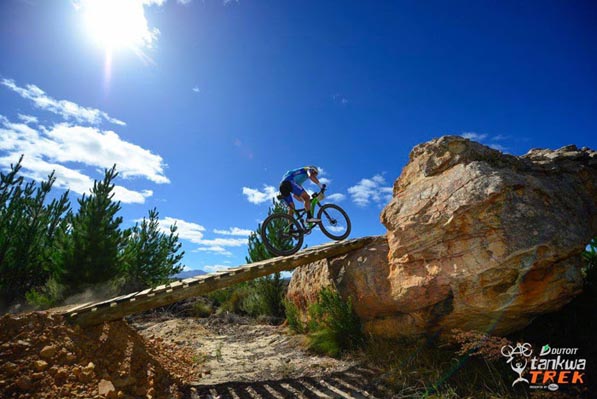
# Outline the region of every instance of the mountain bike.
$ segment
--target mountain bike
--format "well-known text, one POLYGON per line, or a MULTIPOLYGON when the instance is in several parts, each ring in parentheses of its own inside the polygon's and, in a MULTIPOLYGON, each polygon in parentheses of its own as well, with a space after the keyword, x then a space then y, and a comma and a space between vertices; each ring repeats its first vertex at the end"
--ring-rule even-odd
MULTIPOLYGON (((304 240, 304 236, 310 234, 315 227, 319 226, 322 232, 328 237, 334 240, 343 240, 350 234, 351 228, 351 223, 349 218, 345 211, 337 205, 333 204, 320 204, 325 196, 325 187, 319 192, 313 193, 311 199, 311 209, 314 215, 317 209, 317 217, 321 221, 317 223, 306 222, 306 211, 304 208, 299 210, 295 209, 292 217, 287 213, 274 213, 268 216, 262 224, 260 233, 264 244, 268 251, 273 254, 279 256, 286 256, 296 253, 301 247, 304 240)), ((280 195, 277 199, 281 199, 280 195)))

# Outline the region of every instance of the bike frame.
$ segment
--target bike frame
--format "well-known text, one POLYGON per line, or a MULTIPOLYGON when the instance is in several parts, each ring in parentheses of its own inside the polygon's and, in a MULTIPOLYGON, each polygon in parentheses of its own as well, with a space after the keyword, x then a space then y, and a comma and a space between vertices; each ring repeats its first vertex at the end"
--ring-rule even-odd
MULTIPOLYGON (((304 218, 305 213, 306 215, 306 210, 304 207, 298 211, 295 207, 294 214, 296 219, 302 227, 305 234, 311 231, 317 224, 315 223, 305 223, 304 218)), ((315 215, 316 206, 321 204, 317 196, 310 200, 312 214, 315 215)))

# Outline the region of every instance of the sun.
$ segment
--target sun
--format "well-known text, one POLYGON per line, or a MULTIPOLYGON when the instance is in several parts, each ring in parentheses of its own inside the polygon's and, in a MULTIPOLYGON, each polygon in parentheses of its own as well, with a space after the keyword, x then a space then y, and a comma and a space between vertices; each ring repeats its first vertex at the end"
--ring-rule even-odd
POLYGON ((129 49, 140 52, 144 48, 150 48, 159 31, 155 29, 149 29, 144 12, 144 0, 80 0, 79 5, 83 15, 83 22, 85 29, 92 40, 98 45, 108 51, 123 49, 129 49))

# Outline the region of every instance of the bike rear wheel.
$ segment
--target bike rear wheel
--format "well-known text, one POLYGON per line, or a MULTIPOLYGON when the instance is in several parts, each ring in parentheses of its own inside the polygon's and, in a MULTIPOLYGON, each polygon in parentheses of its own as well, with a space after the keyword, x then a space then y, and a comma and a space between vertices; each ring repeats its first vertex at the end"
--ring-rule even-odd
POLYGON ((262 224, 261 231, 261 237, 266 248, 271 254, 279 256, 287 256, 293 254, 299 250, 303 244, 304 236, 302 229, 298 222, 293 218, 287 214, 275 213, 268 216, 262 224))
POLYGON ((328 237, 334 240, 343 240, 351 233, 351 223, 349 218, 345 211, 340 207, 334 204, 324 204, 319 210, 317 218, 321 219, 320 226, 323 233, 328 237))

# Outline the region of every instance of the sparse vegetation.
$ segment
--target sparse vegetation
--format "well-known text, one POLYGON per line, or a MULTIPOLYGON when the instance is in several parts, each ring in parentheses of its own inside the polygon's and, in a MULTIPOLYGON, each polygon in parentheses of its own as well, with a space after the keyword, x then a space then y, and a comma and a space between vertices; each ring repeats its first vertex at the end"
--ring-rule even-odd
POLYGON ((360 320, 353 310, 351 299, 345 300, 334 288, 326 287, 320 291, 317 302, 310 305, 308 309, 308 320, 305 324, 301 319, 299 310, 295 304, 289 301, 284 301, 286 312, 286 319, 291 330, 297 333, 308 333, 309 345, 310 349, 318 353, 336 357, 345 351, 353 351, 363 346, 365 339, 360 320))
POLYGON ((193 304, 193 315, 196 317, 203 318, 208 317, 214 313, 214 309, 212 305, 208 303, 201 301, 197 301, 197 302, 193 304))
POLYGON ((289 328, 296 333, 301 334, 305 333, 306 329, 300 318, 300 312, 297 306, 292 302, 285 299, 283 303, 285 309, 286 319, 288 323, 289 328))
MULTIPOLYGON (((390 396, 410 398, 436 398, 440 399, 457 398, 483 398, 492 399, 521 397, 509 388, 511 378, 504 362, 498 359, 491 360, 481 357, 466 355, 459 355, 455 353, 459 349, 452 346, 440 345, 436 342, 425 339, 385 339, 375 338, 369 340, 364 353, 368 363, 383 370, 382 381, 390 396)), ((467 345, 472 342, 467 340, 467 345)))
MULTIPOLYGON (((252 281, 241 283, 231 287, 224 288, 207 295, 217 305, 217 313, 228 312, 255 317, 267 317, 282 320, 285 313, 283 302, 287 287, 286 281, 282 278, 279 272, 272 275, 263 277, 252 281)), ((261 239, 259 231, 262 226, 258 225, 257 229, 248 236, 248 253, 246 259, 247 263, 257 262, 273 257, 266 249, 261 239)), ((282 205, 274 200, 272 205, 267 213, 282 212, 282 205)))
POLYGON ((343 351, 350 350, 354 350, 361 347, 364 343, 364 336, 360 320, 353 310, 351 299, 344 300, 337 290, 327 287, 320 291, 318 301, 310 306, 309 310, 310 318, 308 329, 309 333, 310 348, 316 352, 336 357, 343 351))

